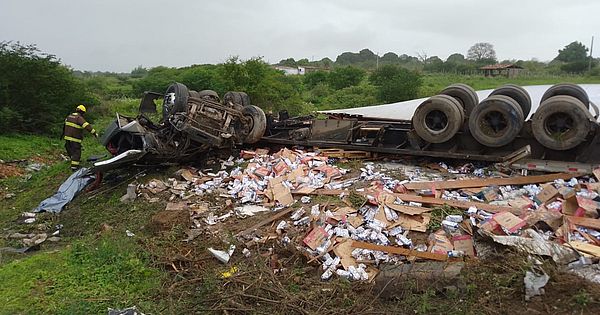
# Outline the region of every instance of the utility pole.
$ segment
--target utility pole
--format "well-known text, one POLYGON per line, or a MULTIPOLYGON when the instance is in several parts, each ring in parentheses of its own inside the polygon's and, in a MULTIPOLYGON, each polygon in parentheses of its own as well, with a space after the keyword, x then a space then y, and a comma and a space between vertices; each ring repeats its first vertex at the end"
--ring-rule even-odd
POLYGON ((594 36, 592 36, 590 48, 590 52, 588 68, 588 72, 592 71, 591 70, 592 62, 593 58, 592 51, 593 53, 593 48, 594 36))
POLYGON ((376 56, 376 69, 378 69, 379 61, 379 54, 377 51, 376 56))

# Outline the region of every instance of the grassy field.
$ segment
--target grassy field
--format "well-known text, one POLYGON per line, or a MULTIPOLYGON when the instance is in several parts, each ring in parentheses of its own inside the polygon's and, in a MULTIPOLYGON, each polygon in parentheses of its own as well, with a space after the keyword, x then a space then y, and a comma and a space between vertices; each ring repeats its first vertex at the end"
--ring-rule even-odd
MULTIPOLYGON (((106 177, 103 185, 97 192, 81 194, 58 215, 42 214, 34 225, 20 224, 20 213, 31 210, 42 200, 52 194, 69 174, 68 163, 60 158, 64 145, 60 139, 33 135, 2 135, 0 139, 0 159, 7 161, 26 159, 45 163, 47 167, 32 173, 30 178, 20 176, 0 179, 0 227, 3 236, 11 232, 29 233, 62 224, 61 241, 54 243, 45 242, 40 250, 25 254, 0 253, 0 314, 105 314, 108 307, 119 308, 136 305, 146 314, 224 313, 211 308, 213 302, 234 297, 245 305, 231 304, 231 311, 245 309, 250 313, 300 313, 289 305, 300 304, 315 313, 357 313, 363 310, 382 313, 454 314, 551 312, 556 313, 596 313, 600 307, 600 294, 597 287, 582 285, 580 280, 565 276, 549 267, 552 279, 547 288, 547 299, 529 304, 523 301, 522 271, 529 265, 526 258, 511 252, 500 252, 493 260, 470 265, 464 276, 467 285, 456 292, 428 290, 414 293, 409 286, 392 298, 381 298, 373 285, 351 283, 341 280, 321 282, 319 265, 308 265, 303 257, 279 257, 289 262, 287 273, 273 275, 269 266, 269 257, 258 256, 248 260, 238 259, 234 262, 242 272, 237 280, 220 279, 219 275, 227 269, 206 252, 207 246, 222 246, 222 240, 207 237, 188 244, 180 241, 185 238, 184 227, 179 226, 166 233, 157 234, 149 227, 153 216, 164 208, 166 201, 151 203, 139 199, 129 205, 119 201, 129 183, 143 183, 151 179, 172 177, 177 168, 141 170, 132 167, 106 177), (127 229, 136 235, 131 237, 126 235, 127 229), (6 199, 7 193, 15 196, 6 199)), ((123 99, 107 102, 91 110, 88 120, 102 131, 116 113, 135 116, 139 100, 123 99)), ((436 93, 445 86, 457 82, 470 84, 477 89, 493 88, 508 82, 503 79, 431 76, 425 78, 423 94, 436 93)), ((83 157, 106 154, 104 149, 93 137, 85 136, 83 157)), ((546 78, 513 83, 528 85, 562 82, 561 78, 546 78)), ((0 248, 19 246, 15 241, 0 236, 0 248)), ((595 83, 585 78, 567 78, 570 82, 595 83)), ((336 197, 321 202, 337 202, 336 197)))

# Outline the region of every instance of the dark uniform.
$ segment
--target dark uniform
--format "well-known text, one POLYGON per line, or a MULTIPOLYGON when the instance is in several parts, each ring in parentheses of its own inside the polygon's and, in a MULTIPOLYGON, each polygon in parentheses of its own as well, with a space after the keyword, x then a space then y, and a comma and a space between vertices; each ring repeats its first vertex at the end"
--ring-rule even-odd
POLYGON ((79 111, 69 115, 65 120, 63 135, 65 141, 65 148, 71 160, 71 169, 77 169, 80 164, 83 133, 83 128, 97 137, 97 134, 95 130, 84 118, 81 111, 79 111))

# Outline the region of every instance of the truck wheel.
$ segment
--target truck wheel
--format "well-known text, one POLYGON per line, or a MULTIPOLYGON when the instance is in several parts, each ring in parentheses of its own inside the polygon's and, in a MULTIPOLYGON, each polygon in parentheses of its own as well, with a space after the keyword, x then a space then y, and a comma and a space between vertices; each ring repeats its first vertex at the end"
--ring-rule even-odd
POLYGON ((591 128, 591 124, 592 116, 581 101, 574 97, 565 95, 557 95, 549 98, 542 102, 540 106, 532 118, 532 128, 533 134, 537 141, 545 147, 554 150, 567 150, 575 147, 584 141, 591 128))
POLYGON ((461 127, 465 118, 463 109, 458 100, 447 95, 437 95, 431 97, 419 105, 414 114, 412 120, 413 127, 418 136, 424 140, 431 143, 442 143, 451 139, 458 131, 461 127))
POLYGON ((242 114, 251 118, 250 125, 248 129, 249 130, 248 134, 244 138, 243 142, 251 144, 258 142, 262 137, 265 133, 267 124, 265 112, 260 108, 254 105, 250 105, 243 107, 242 114))
POLYGON ((183 84, 175 82, 168 87, 163 101, 163 120, 168 120, 168 117, 173 114, 179 112, 184 112, 187 110, 187 106, 189 94, 188 88, 183 84))
POLYGON ((500 147, 506 145, 516 138, 524 124, 523 111, 517 102, 512 98, 502 95, 489 96, 474 108, 469 119, 469 128, 472 135, 480 144, 490 147, 500 147))
POLYGON ((531 110, 531 99, 529 93, 523 88, 517 85, 511 84, 506 84, 496 89, 489 96, 498 95, 502 95, 507 96, 515 100, 520 106, 522 110, 524 118, 525 119, 527 118, 531 110))
POLYGON ((199 98, 208 97, 212 98, 215 102, 220 102, 220 100, 219 96, 215 91, 211 90, 203 90, 199 92, 198 91, 199 98))
POLYGON ((223 103, 227 105, 229 102, 240 105, 245 106, 249 106, 250 104, 250 99, 248 95, 244 92, 239 92, 231 91, 226 93, 223 97, 223 103))
POLYGON ((189 93, 189 97, 198 98, 200 98, 200 93, 196 91, 192 90, 190 90, 189 93))
POLYGON ((575 84, 567 83, 562 83, 551 86, 544 94, 541 99, 540 104, 544 103, 544 101, 554 96, 563 95, 567 95, 578 99, 583 104, 585 108, 589 109, 589 97, 585 90, 579 86, 575 84))
POLYGON ((440 94, 447 95, 456 98, 464 110, 467 116, 469 116, 474 107, 478 104, 479 100, 477 95, 473 88, 465 84, 458 83, 449 86, 440 92, 440 94))

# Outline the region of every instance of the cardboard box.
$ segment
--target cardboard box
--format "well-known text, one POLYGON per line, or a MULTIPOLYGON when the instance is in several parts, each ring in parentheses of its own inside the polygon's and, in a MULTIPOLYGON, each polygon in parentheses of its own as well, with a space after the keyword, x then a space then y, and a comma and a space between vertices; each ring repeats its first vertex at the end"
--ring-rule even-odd
POLYGON ((552 185, 547 185, 542 191, 535 196, 534 200, 539 204, 544 204, 550 201, 559 195, 559 190, 557 189, 552 185))
POLYGON ((303 241, 307 246, 313 250, 314 250, 318 247, 327 239, 328 235, 328 234, 322 226, 315 226, 317 227, 313 228, 303 240, 303 241))
POLYGON ((525 221, 513 214, 509 212, 500 212, 493 215, 492 218, 495 221, 503 228, 511 234, 515 233, 526 225, 526 221, 525 221))
POLYGON ((460 235, 452 238, 453 245, 455 250, 464 252, 466 256, 472 257, 476 257, 475 253, 473 241, 471 236, 469 235, 460 235))

